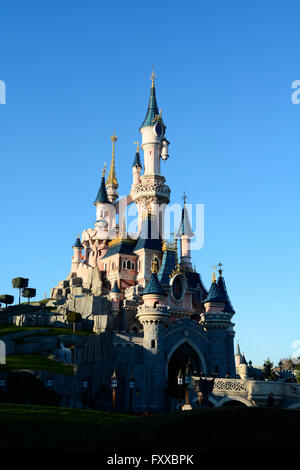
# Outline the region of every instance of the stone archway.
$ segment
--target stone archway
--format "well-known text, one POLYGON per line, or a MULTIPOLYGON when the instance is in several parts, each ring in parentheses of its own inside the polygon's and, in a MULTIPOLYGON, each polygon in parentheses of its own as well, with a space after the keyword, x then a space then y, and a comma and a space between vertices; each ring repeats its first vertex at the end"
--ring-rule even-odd
POLYGON ((165 376, 166 382, 168 379, 168 369, 170 360, 174 353, 182 344, 186 343, 190 345, 191 347, 196 353, 198 357, 201 364, 204 375, 207 375, 207 371, 206 362, 204 356, 204 355, 201 350, 197 347, 197 345, 192 342, 189 338, 185 337, 176 343, 170 350, 167 357, 165 368, 165 376))
POLYGON ((176 347, 171 350, 169 354, 166 366, 167 370, 167 374, 168 392, 170 397, 175 398, 180 398, 180 392, 177 379, 180 370, 184 376, 187 366, 188 366, 191 375, 199 376, 201 372, 205 372, 204 371, 203 363, 195 347, 191 343, 190 341, 185 340, 177 344, 176 347))

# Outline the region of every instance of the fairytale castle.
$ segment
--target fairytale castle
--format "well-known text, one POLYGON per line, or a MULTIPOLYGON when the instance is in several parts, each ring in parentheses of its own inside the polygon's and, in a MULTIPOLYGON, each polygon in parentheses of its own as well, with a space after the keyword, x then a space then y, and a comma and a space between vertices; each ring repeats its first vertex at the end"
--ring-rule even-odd
MULTIPOLYGON (((115 380, 116 406, 121 410, 127 410, 129 405, 136 411, 173 409, 180 396, 180 384, 183 380, 197 382, 197 378, 208 376, 235 379, 236 373, 233 339, 234 333, 232 319, 235 312, 229 299, 220 263, 218 279, 213 272, 212 284, 207 292, 198 272, 193 267, 191 253, 191 243, 194 236, 186 203, 185 197, 175 237, 170 241, 164 240, 164 225, 166 209, 170 201, 170 189, 161 173, 161 160, 167 161, 170 143, 166 137, 166 126, 157 104, 154 73, 151 75, 152 82, 148 107, 145 118, 139 129, 142 136, 141 154, 138 143, 132 166, 132 184, 130 193, 127 197, 119 199, 115 162, 116 134, 112 136, 112 156, 110 168, 107 178, 103 169, 100 187, 95 199, 96 217, 94 227, 84 230, 74 243, 70 274, 51 291, 51 297, 63 316, 72 311, 82 314, 82 328, 89 328, 96 332, 75 350, 75 361, 78 366, 73 393, 82 394, 82 383, 85 383, 86 400, 93 406, 108 409, 111 402, 111 379, 115 380), (126 233, 126 208, 133 203, 137 208, 137 233, 126 233), (181 254, 176 253, 178 244, 181 254)), ((198 388, 190 385, 188 403, 197 403, 198 388)))

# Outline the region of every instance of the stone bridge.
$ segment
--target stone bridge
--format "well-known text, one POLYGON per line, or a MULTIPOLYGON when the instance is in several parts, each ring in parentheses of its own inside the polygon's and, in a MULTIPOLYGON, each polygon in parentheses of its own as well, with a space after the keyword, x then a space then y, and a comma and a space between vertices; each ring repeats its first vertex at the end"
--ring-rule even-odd
MULTIPOLYGON (((266 406, 269 394, 272 393, 274 398, 274 405, 284 408, 300 408, 300 384, 294 383, 287 383, 282 380, 274 381, 261 381, 250 379, 240 380, 242 379, 234 379, 218 378, 215 379, 213 391, 209 396, 209 401, 213 406, 218 407, 222 406, 227 403, 230 404, 238 404, 237 402, 246 406, 266 406)), ((195 390, 197 389, 197 383, 200 377, 192 377, 192 387, 191 400, 193 408, 198 401, 199 397, 195 390)))

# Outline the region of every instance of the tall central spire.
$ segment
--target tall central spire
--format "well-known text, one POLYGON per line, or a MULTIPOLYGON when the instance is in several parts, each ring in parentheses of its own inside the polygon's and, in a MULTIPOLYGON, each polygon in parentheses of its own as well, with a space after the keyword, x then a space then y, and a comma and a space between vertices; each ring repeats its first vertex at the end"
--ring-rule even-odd
POLYGON ((154 72, 155 71, 153 71, 150 77, 150 78, 152 82, 151 86, 150 97, 147 111, 146 116, 140 128, 147 126, 153 126, 155 117, 159 115, 159 111, 156 98, 155 86, 155 82, 156 76, 154 72))

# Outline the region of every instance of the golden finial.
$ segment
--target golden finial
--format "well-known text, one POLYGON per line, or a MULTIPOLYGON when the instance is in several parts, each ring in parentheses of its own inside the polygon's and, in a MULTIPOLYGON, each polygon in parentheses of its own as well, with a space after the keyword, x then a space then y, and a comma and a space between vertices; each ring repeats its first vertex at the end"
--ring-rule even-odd
POLYGON ((112 153, 114 156, 115 148, 115 143, 117 140, 117 136, 115 134, 115 129, 114 132, 113 136, 111 136, 111 141, 113 142, 113 146, 112 153))
POLYGON ((152 260, 151 265, 151 272, 157 274, 158 272, 158 262, 157 258, 154 257, 152 260))
POLYGON ((79 233, 77 234, 77 238, 80 238, 79 233))
POLYGON ((102 171, 102 177, 105 177, 106 169, 106 163, 105 161, 102 171))
POLYGON ((150 77, 150 78, 152 81, 152 87, 156 86, 154 84, 154 83, 157 77, 155 73, 154 72, 154 66, 152 66, 152 73, 150 77))
POLYGON ((218 269, 219 275, 220 276, 222 276, 222 271, 223 273, 222 266, 223 266, 221 262, 218 263, 219 271, 218 269))
POLYGON ((216 278, 215 271, 216 267, 214 264, 213 266, 212 279, 212 283, 216 283, 216 278))
POLYGON ((107 185, 111 185, 116 187, 117 188, 118 186, 115 169, 115 143, 117 140, 117 136, 115 135, 115 131, 114 129, 114 133, 111 139, 113 145, 112 148, 112 157, 111 164, 108 177, 106 183, 107 185))
POLYGON ((137 154, 139 151, 139 142, 137 141, 133 143, 136 145, 137 145, 137 154))

